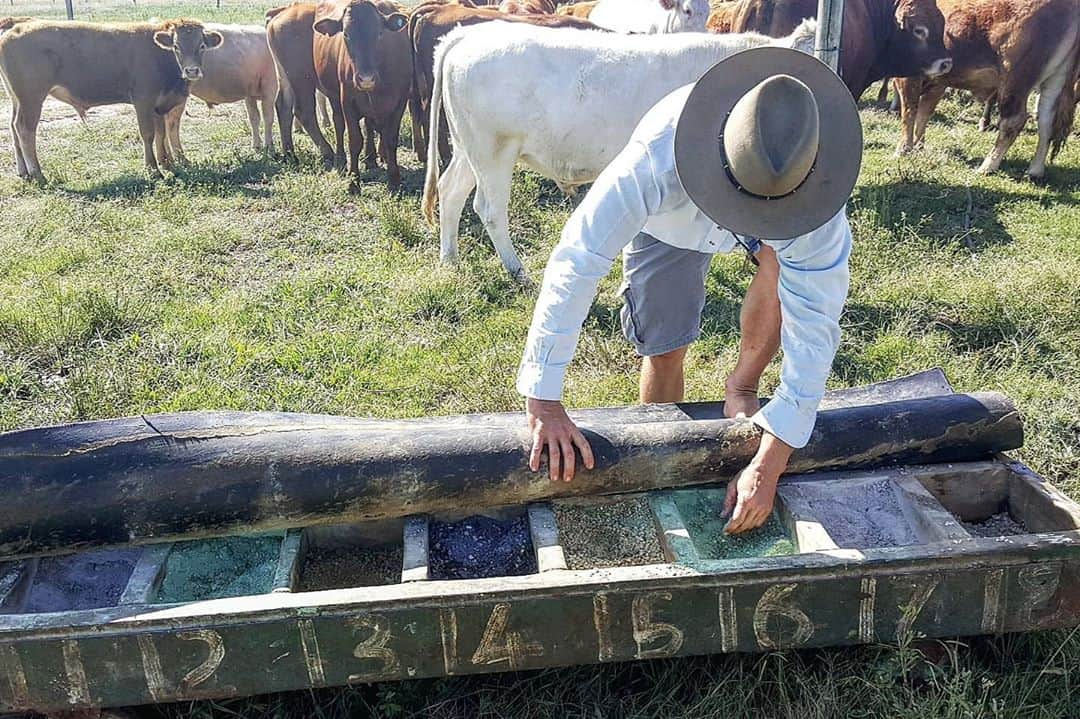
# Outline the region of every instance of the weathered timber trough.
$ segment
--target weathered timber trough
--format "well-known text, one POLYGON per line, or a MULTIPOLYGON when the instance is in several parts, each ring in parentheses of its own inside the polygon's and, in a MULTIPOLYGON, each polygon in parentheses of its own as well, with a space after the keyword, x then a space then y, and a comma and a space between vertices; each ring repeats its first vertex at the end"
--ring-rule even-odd
POLYGON ((1021 445, 1021 421, 1001 395, 954 395, 938 372, 905 379, 830 395, 813 441, 781 483, 777 510, 769 525, 748 537, 726 538, 718 515, 724 483, 744 462, 753 432, 743 423, 724 420, 718 403, 584 411, 577 415, 601 450, 601 467, 567 486, 522 472, 521 415, 488 415, 388 423, 279 415, 180 415, 0 434, 0 526, 7 563, 0 563, 0 712, 59 710, 242 695, 362 682, 712 653, 897 641, 904 638, 1015 632, 1080 624, 1080 508, 1043 479, 1000 453, 1021 445))

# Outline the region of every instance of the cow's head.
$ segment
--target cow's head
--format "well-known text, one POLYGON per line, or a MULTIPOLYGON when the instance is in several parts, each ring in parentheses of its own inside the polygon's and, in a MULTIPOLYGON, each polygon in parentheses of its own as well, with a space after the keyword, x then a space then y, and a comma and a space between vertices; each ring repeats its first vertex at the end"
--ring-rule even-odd
POLYGON ((353 82, 358 91, 372 92, 379 83, 378 60, 377 48, 382 34, 401 32, 408 24, 408 17, 399 12, 384 13, 374 4, 367 0, 323 0, 317 7, 313 29, 329 37, 341 32, 353 67, 353 82))
POLYGON ((665 32, 705 32, 710 11, 709 0, 657 0, 661 8, 668 13, 665 32))
POLYGON ((224 39, 220 32, 205 29, 200 22, 188 20, 174 20, 165 22, 163 27, 154 33, 153 40, 162 49, 172 51, 175 56, 183 78, 188 81, 196 81, 203 77, 203 55, 205 51, 220 47, 224 39))
POLYGON ((944 34, 945 18, 933 0, 900 0, 896 6, 896 21, 898 25, 888 46, 886 63, 888 76, 899 77, 923 76, 934 77, 950 72, 953 63, 944 46, 944 34))

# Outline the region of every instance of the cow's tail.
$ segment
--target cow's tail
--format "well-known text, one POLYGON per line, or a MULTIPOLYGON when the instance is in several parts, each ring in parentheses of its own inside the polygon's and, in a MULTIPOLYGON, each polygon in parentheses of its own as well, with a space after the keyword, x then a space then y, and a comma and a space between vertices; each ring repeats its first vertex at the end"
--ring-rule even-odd
POLYGON ((1054 160, 1071 133, 1074 121, 1077 101, 1077 85, 1080 81, 1080 26, 1078 26, 1075 33, 1072 52, 1067 60, 1069 66, 1065 84, 1054 105, 1051 129, 1051 140, 1050 161, 1054 160))
POLYGON ((434 66, 432 96, 429 113, 428 151, 424 190, 421 208, 428 223, 432 226, 436 225, 437 188, 439 173, 438 153, 440 118, 442 108, 444 68, 445 59, 451 49, 464 35, 461 31, 451 33, 438 45, 434 59, 434 66))

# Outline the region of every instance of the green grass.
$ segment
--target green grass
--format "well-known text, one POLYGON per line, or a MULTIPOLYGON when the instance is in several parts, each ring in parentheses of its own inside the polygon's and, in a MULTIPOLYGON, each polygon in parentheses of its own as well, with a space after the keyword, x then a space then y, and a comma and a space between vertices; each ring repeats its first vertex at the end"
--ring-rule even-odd
MULTIPOLYGON (((193 164, 161 183, 145 180, 132 116, 93 116, 87 129, 63 122, 41 128, 41 149, 48 186, 20 183, 8 167, 0 176, 0 427, 9 428, 144 412, 218 408, 305 411, 393 417, 520 408, 512 383, 535 296, 505 275, 475 217, 466 216, 459 269, 438 265, 438 245, 419 213, 420 167, 404 148, 406 192, 390 197, 378 172, 354 195, 342 177, 319 170, 306 138, 297 140, 308 153, 296 168, 251 152, 241 110, 224 108, 208 119, 200 105, 183 129, 193 164)), ((896 160, 897 120, 883 112, 864 110, 867 146, 863 173, 850 208, 856 237, 852 289, 831 386, 859 385, 940 364, 958 390, 1000 390, 1023 409, 1028 433, 1020 458, 1080 499, 1080 142, 1074 137, 1040 186, 1020 178, 1035 144, 1029 127, 998 176, 980 177, 972 173, 993 140, 973 130, 980 108, 954 97, 947 99, 929 132, 927 151, 896 160)), ((518 719, 537 717, 1080 717, 1080 633, 1054 632, 944 644, 944 657, 932 664, 910 648, 877 647, 679 660, 486 677, 430 680, 161 708, 168 717, 508 716, 518 719)), ((617 273, 603 283, 568 382, 568 401, 575 406, 631 403, 636 397, 636 359, 618 331, 617 273)), ((688 399, 716 399, 736 356, 738 302, 752 274, 740 258, 718 256, 711 267, 704 337, 689 354, 688 399)), ((515 179, 512 232, 531 276, 537 279, 571 205, 545 180, 524 172, 515 179)), ((259 22, 264 7, 234 1, 123 5, 75 0, 78 15, 95 19, 183 15, 259 22)), ((6 10, 63 13, 61 2, 16 3, 6 10)), ((0 142, 5 164, 12 158, 6 131, 0 142)), ((775 363, 764 382, 768 391, 778 379, 775 363)))

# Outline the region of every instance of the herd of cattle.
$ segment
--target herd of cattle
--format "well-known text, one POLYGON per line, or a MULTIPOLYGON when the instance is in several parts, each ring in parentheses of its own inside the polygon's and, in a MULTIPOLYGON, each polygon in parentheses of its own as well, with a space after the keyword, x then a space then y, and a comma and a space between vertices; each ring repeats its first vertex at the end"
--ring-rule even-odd
MULTIPOLYGON (((73 106, 81 116, 92 106, 117 103, 134 105, 147 166, 153 174, 183 158, 179 129, 189 95, 214 104, 245 101, 255 148, 273 149, 275 115, 283 153, 293 155, 293 124, 303 128, 328 167, 343 163, 354 176, 382 161, 392 188, 400 183, 397 153, 402 116, 409 107, 416 155, 427 167, 422 210, 433 224, 438 201, 442 258, 456 259, 458 222, 468 196, 476 189, 474 205, 506 268, 517 274, 522 270, 509 238, 507 210, 513 167, 520 161, 569 191, 592 181, 626 143, 635 125, 654 103, 731 53, 768 43, 813 52, 817 0, 729 0, 709 7, 708 0, 594 0, 559 6, 552 0, 504 0, 496 7, 477 6, 473 0, 433 0, 408 9, 392 0, 323 0, 317 3, 298 2, 266 11, 266 27, 202 23, 193 20, 100 24, 13 17, 0 19, 0 76, 13 105, 11 128, 19 176, 42 179, 35 136, 47 95, 73 106), (335 145, 324 137, 319 100, 329 102, 335 145)), ((1027 173, 1038 178, 1072 130, 1080 85, 1080 0, 845 0, 840 74, 856 99, 876 81, 892 82, 898 95, 903 127, 898 152, 919 146, 934 109, 947 87, 963 88, 1000 112, 997 140, 979 171, 994 172, 1028 120, 1028 98, 1036 91, 1038 146, 1027 173)))

